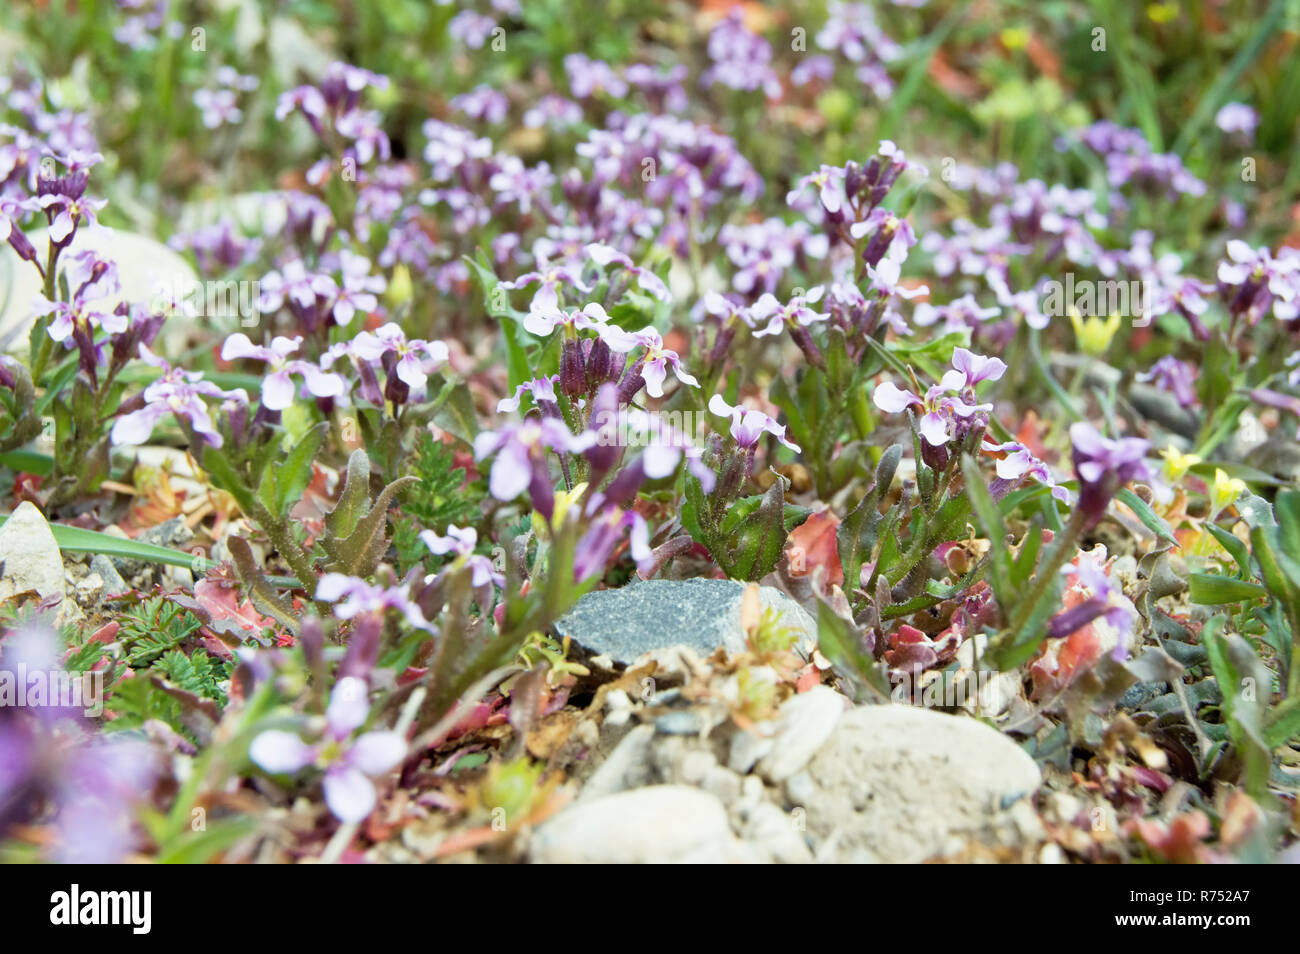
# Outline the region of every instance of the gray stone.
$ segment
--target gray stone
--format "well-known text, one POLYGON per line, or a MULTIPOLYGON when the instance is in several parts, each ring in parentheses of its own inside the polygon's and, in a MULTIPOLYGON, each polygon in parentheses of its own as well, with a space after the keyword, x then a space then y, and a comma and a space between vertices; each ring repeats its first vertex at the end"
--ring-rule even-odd
POLYGON ((583 786, 579 799, 586 800, 598 798, 647 785, 653 780, 649 763, 650 745, 655 735, 655 728, 650 725, 639 725, 627 732, 583 786))
POLYGON ((817 852, 820 860, 914 863, 939 855, 962 838, 990 839, 999 814, 1038 787, 1041 775, 1032 758, 1003 734, 970 717, 948 715, 904 705, 860 707, 843 714, 830 738, 807 765, 814 787, 801 793, 809 831, 823 847, 817 852))
POLYGON ((533 863, 586 864, 659 863, 722 863, 757 860, 732 834, 725 808, 715 796, 689 786, 658 785, 577 802, 540 826, 532 836, 528 856, 533 863))
POLYGON ((182 546, 194 539, 194 533, 187 525, 183 517, 177 516, 141 532, 136 539, 141 542, 159 546, 172 547, 182 546))
MULTIPOLYGON (((616 664, 628 665, 647 652, 684 646, 706 657, 721 647, 734 654, 745 650, 745 636, 740 625, 740 605, 746 584, 727 580, 693 579, 681 581, 657 580, 639 582, 615 589, 595 591, 584 596, 570 612, 555 623, 558 631, 592 654, 606 656, 616 664)), ((816 639, 816 623, 798 604, 773 587, 760 588, 763 604, 781 612, 783 622, 799 631, 801 648, 810 649, 816 639)))
POLYGON ((103 582, 103 595, 108 596, 114 596, 128 592, 130 588, 115 567, 112 560, 102 554, 95 554, 91 559, 89 566, 90 573, 99 575, 103 582))
POLYGON ((809 774, 805 771, 799 771, 785 781, 785 792, 788 800, 793 804, 802 805, 815 794, 815 784, 809 774))
POLYGON ((848 705, 847 697, 825 686, 816 686, 808 691, 791 697, 780 707, 771 748, 758 760, 757 769, 770 783, 779 784, 799 772, 829 738, 848 705))
MULTIPOLYGON (((142 531, 134 538, 137 542, 176 549, 183 549, 194 537, 193 531, 187 526, 183 517, 176 517, 142 531)), ((114 558, 112 563, 124 578, 130 578, 155 565, 149 562, 126 558, 114 558)), ((115 526, 109 526, 105 531, 125 538, 126 534, 115 526)), ((165 570, 159 566, 159 571, 165 574, 165 570)), ((189 581, 192 586, 192 574, 189 581)), ((176 582, 183 584, 183 579, 176 582)))
POLYGON ((60 551, 49 526, 39 510, 30 502, 24 501, 11 514, 0 529, 0 562, 3 566, 3 572, 0 576, 0 602, 27 591, 36 591, 42 598, 63 597, 65 593, 65 572, 60 551))
POLYGON ((766 860, 778 863, 791 864, 813 863, 814 858, 802 830, 803 825, 800 814, 788 814, 770 802, 762 802, 750 815, 742 833, 744 841, 755 848, 766 860))
POLYGON ((700 735, 705 727, 705 721, 701 714, 693 711, 686 710, 666 713, 656 718, 654 722, 654 728, 660 733, 667 735, 696 736, 700 735))

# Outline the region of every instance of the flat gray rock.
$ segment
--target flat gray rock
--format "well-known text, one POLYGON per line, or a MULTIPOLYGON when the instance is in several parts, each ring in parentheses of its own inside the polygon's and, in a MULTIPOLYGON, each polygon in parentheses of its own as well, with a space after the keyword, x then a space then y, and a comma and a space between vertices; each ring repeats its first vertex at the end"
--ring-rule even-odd
POLYGON ((11 514, 0 529, 0 564, 4 565, 0 579, 0 602, 21 593, 34 590, 44 598, 55 596, 62 598, 65 593, 65 576, 61 553, 50 528, 41 513, 32 503, 24 501, 11 514))
MULTIPOLYGON (((728 580, 692 579, 683 581, 655 580, 632 583, 620 588, 590 592, 580 599, 574 609, 556 622, 557 631, 593 655, 609 657, 614 663, 628 665, 647 652, 681 646, 687 647, 706 657, 721 647, 734 654, 745 650, 745 636, 740 625, 740 605, 746 584, 728 580)), ((807 651, 816 642, 816 624, 808 613, 786 595, 771 587, 759 588, 764 607, 775 607, 782 615, 782 622, 800 632, 799 646, 807 651)))
POLYGON ((949 715, 905 705, 882 705, 856 708, 842 715, 827 741, 810 761, 807 771, 812 783, 803 800, 809 832, 824 846, 820 860, 851 862, 917 863, 946 853, 965 838, 987 839, 1001 813, 1038 788, 1041 772, 1031 757, 1007 737, 972 717, 949 715))
POLYGON ((756 860, 733 835, 724 805, 714 796, 690 786, 655 785, 577 802, 540 826, 533 836, 528 858, 534 863, 595 864, 727 863, 756 860))

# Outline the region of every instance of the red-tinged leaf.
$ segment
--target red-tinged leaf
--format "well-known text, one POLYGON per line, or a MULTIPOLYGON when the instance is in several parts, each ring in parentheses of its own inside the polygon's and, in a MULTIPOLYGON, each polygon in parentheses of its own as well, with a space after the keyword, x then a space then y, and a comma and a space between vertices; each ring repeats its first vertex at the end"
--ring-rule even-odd
POLYGON ((201 619, 216 639, 224 641, 228 637, 234 637, 237 645, 250 637, 261 641, 264 629, 276 630, 277 640, 282 635, 272 618, 260 614, 249 600, 240 600, 238 586, 234 582, 216 579, 204 579, 195 584, 193 599, 179 595, 170 597, 173 601, 189 610, 201 619))
POLYGON ((104 625, 95 631, 87 641, 91 643, 98 643, 109 644, 116 640, 117 634, 120 628, 120 623, 113 621, 104 625))
POLYGON ((802 576, 810 574, 819 566, 825 569, 827 585, 842 585, 845 580, 838 549, 836 532, 841 522, 830 510, 812 513, 802 524, 790 532, 787 538, 785 551, 793 576, 802 576))
POLYGON ((822 683, 821 672, 815 665, 809 664, 800 671, 795 682, 795 688, 798 693, 803 693, 809 691, 822 683))

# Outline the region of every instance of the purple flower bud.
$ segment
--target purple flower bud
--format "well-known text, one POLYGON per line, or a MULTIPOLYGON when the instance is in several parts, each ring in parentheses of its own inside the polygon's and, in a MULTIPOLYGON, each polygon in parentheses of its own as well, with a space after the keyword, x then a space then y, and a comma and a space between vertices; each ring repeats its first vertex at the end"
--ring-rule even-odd
POLYGON ((645 385, 645 380, 642 374, 642 369, 645 363, 645 359, 643 355, 625 369, 618 386, 618 399, 620 404, 628 404, 645 385))
POLYGON ((588 390, 595 390, 610 379, 614 373, 613 353, 608 344, 603 338, 597 338, 589 343, 586 359, 586 382, 588 390))
POLYGON ((36 261, 36 250, 21 230, 15 226, 10 231, 8 238, 10 244, 21 259, 28 261, 36 261))
POLYGON ((567 339, 562 347, 559 371, 561 390, 571 398, 576 398, 586 393, 587 387, 587 380, 582 351, 582 343, 577 339, 567 339))
POLYGON ((1150 480, 1151 475, 1145 459, 1150 445, 1145 439, 1136 438, 1107 439, 1088 423, 1080 422, 1071 426, 1070 431, 1075 469, 1080 483, 1078 506, 1086 518, 1086 525, 1091 527, 1101 520, 1115 494, 1130 480, 1150 480))
POLYGON ((619 429, 619 414, 618 387, 610 381, 599 387, 593 402, 589 426, 597 435, 597 441, 583 453, 592 468, 592 480, 596 481, 611 469, 622 454, 619 429))

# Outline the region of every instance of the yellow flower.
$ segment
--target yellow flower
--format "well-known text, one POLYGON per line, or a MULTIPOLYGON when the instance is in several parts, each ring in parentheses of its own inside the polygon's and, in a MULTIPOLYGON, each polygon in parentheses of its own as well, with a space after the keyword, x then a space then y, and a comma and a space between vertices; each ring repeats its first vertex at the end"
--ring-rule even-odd
POLYGON ((1030 39, 1030 35, 1028 29, 1024 27, 1010 27, 1001 31, 1000 35, 1000 39, 1003 45, 1008 49, 1022 49, 1026 47, 1030 39))
POLYGON ((1098 357, 1106 353, 1121 323, 1120 315, 1114 314, 1104 320, 1093 315, 1084 320, 1073 307, 1069 312, 1078 345, 1083 352, 1093 357, 1098 357))
POLYGON ((1214 479, 1211 489, 1211 498, 1212 514, 1215 518, 1225 509, 1236 501, 1239 496, 1247 490, 1246 483, 1240 479, 1230 477, 1220 468, 1216 468, 1214 479))
POLYGON ((1173 484, 1182 479, 1191 468, 1203 460, 1200 456, 1192 453, 1182 454, 1174 445, 1170 444, 1161 454, 1165 461, 1163 468, 1164 474, 1169 483, 1173 484))
POLYGON ((1169 22, 1177 18, 1179 11, 1178 4, 1174 2, 1150 3, 1147 8, 1147 15, 1152 22, 1159 24, 1169 22))
MULTIPOLYGON (((579 501, 587 488, 587 482, 581 482, 568 491, 557 491, 555 495, 551 527, 558 528, 562 526, 569 507, 579 501)), ((536 512, 532 513, 532 523, 534 531, 540 539, 549 539, 549 529, 544 519, 536 512)))
POLYGON ((389 283, 384 295, 385 304, 390 308, 395 308, 410 301, 414 295, 414 288, 410 273, 406 265, 400 264, 394 268, 392 279, 389 283))

